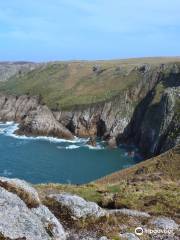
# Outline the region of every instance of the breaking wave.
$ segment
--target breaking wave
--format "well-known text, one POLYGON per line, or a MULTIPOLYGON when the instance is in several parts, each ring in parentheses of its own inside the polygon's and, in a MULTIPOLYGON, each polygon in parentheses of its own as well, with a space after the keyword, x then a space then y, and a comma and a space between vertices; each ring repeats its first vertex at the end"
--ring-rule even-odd
POLYGON ((104 149, 104 146, 100 146, 102 145, 98 143, 97 146, 92 146, 87 144, 88 139, 75 137, 73 140, 59 139, 61 138, 42 136, 31 136, 19 135, 15 134, 16 130, 18 130, 19 124, 12 122, 8 122, 4 123, 0 122, 0 134, 2 134, 6 136, 11 137, 22 140, 28 140, 35 141, 39 140, 48 141, 52 143, 63 143, 67 145, 63 146, 57 146, 58 149, 71 149, 69 150, 77 149, 81 147, 89 148, 91 150, 99 150, 104 149))

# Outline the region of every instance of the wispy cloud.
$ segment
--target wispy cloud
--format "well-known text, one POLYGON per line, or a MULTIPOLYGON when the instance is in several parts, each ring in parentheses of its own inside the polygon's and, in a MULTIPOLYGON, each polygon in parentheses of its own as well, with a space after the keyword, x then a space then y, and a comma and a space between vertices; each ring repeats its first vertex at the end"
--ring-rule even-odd
POLYGON ((18 47, 19 53, 28 58, 28 54, 31 54, 29 49, 35 49, 40 56, 50 52, 59 54, 60 58, 92 58, 94 53, 94 58, 104 58, 107 54, 107 58, 113 58, 135 55, 136 52, 140 55, 149 55, 148 44, 151 49, 151 55, 157 55, 161 54, 168 55, 171 51, 164 47, 171 41, 172 53, 177 52, 176 55, 180 54, 180 47, 177 43, 180 37, 180 13, 179 15, 180 4, 180 0, 150 0, 138 0, 134 1, 130 0, 123 1, 117 0, 75 0, 37 0, 26 1, 22 0, 8 0, 4 1, 0 1, 0 54, 6 50, 11 52, 14 44, 18 47), (120 47, 123 46, 123 51, 120 47), (135 51, 132 47, 136 48, 135 51))

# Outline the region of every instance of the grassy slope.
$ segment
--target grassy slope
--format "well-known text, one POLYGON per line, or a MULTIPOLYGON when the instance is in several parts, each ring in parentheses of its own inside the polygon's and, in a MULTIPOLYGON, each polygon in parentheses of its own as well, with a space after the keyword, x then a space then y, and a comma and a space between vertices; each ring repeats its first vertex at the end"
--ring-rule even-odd
POLYGON ((76 105, 82 105, 106 100, 116 95, 121 91, 135 84, 142 76, 139 72, 134 69, 137 66, 146 63, 152 65, 152 68, 161 63, 180 62, 180 58, 143 58, 141 59, 115 60, 113 61, 97 61, 91 62, 87 61, 61 62, 56 62, 48 63, 26 74, 20 74, 12 77, 6 83, 0 83, 0 91, 4 91, 8 93, 21 95, 22 94, 41 95, 44 102, 50 107, 55 109, 60 107, 66 109, 76 105), (94 66, 97 68, 93 70, 94 66))
POLYGON ((72 185, 51 184, 45 185, 38 185, 37 188, 42 198, 47 194, 52 193, 63 192, 63 191, 77 194, 88 200, 94 201, 105 207, 128 208, 147 211, 155 215, 165 215, 173 217, 177 217, 180 213, 180 191, 179 187, 180 171, 180 146, 175 149, 173 149, 159 156, 138 164, 136 166, 126 169, 105 177, 90 184, 78 186, 72 185))

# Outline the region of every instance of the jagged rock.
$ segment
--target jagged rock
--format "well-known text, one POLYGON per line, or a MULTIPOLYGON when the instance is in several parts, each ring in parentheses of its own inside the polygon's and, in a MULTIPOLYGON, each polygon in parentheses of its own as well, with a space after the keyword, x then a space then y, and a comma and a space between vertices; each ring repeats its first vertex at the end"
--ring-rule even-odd
POLYGON ((12 239, 41 240, 48 240, 52 239, 48 234, 41 221, 42 220, 38 218, 38 216, 34 214, 18 196, 5 190, 4 188, 0 187, 0 234, 3 238, 12 239))
POLYGON ((107 214, 107 212, 98 206, 96 203, 92 202, 85 201, 84 199, 76 195, 71 195, 67 193, 62 193, 64 194, 52 194, 48 196, 48 198, 52 199, 57 203, 60 205, 61 209, 66 208, 66 209, 69 213, 70 216, 79 219, 79 218, 83 218, 92 217, 97 218, 108 215, 107 214))
POLYGON ((18 134, 35 135, 46 135, 69 139, 73 139, 73 134, 64 126, 56 120, 51 110, 46 106, 41 104, 39 97, 30 97, 26 95, 18 97, 19 96, 10 96, 0 94, 0 121, 14 121, 20 123, 20 127, 17 131, 18 134))
POLYGON ((73 139, 73 137, 72 133, 54 118, 54 116, 47 106, 38 106, 36 110, 30 112, 26 118, 25 118, 20 126, 18 133, 22 133, 39 135, 54 136, 67 139, 73 139))
POLYGON ((157 218, 151 222, 151 223, 157 227, 158 228, 164 229, 177 230, 179 228, 178 224, 175 224, 177 223, 173 220, 169 218, 165 217, 160 217, 158 218, 157 218))
POLYGON ((33 208, 32 211, 34 213, 40 218, 45 228, 46 229, 50 232, 54 239, 59 240, 64 240, 66 239, 66 235, 65 231, 63 227, 59 222, 56 217, 52 214, 46 206, 42 205, 41 205, 37 208, 33 208))
POLYGON ((107 211, 111 214, 116 215, 123 215, 135 217, 149 218, 150 216, 148 213, 135 210, 125 209, 115 209, 107 211))
POLYGON ((36 207, 40 204, 40 200, 38 194, 34 188, 32 187, 26 182, 22 180, 16 179, 12 179, 4 177, 0 177, 0 186, 9 191, 16 194, 18 196, 26 203, 28 207, 36 207))
POLYGON ((5 81, 7 80, 11 77, 16 74, 23 74, 36 68, 42 64, 30 62, 0 62, 0 81, 5 81))
POLYGON ((87 143, 87 144, 92 146, 95 147, 96 147, 97 143, 96 145, 96 138, 92 137, 90 137, 90 138, 87 143))
POLYGON ((108 140, 108 146, 111 148, 116 148, 117 147, 117 143, 115 138, 110 138, 112 139, 108 140))
POLYGON ((122 239, 131 240, 140 240, 135 234, 131 233, 122 233, 124 234, 120 234, 120 238, 122 239))
POLYGON ((67 240, 108 240, 108 238, 104 236, 99 238, 100 237, 96 237, 96 234, 93 232, 82 232, 78 234, 77 233, 71 234, 69 234, 71 235, 67 237, 67 240))

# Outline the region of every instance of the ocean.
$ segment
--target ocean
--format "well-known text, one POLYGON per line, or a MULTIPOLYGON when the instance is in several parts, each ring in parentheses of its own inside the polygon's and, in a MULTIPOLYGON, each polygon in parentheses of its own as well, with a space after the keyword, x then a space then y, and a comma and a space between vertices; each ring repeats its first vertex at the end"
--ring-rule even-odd
POLYGON ((122 146, 115 149, 109 149, 104 142, 98 142, 97 147, 92 147, 87 144, 87 139, 77 138, 72 141, 50 137, 34 137, 18 136, 13 132, 18 128, 18 124, 11 122, 0 123, 0 176, 23 179, 33 183, 59 183, 80 184, 89 182, 121 169, 126 168, 135 164, 142 160, 139 156, 138 151, 134 146, 126 147, 122 146), (137 154, 130 154, 132 151, 137 153, 137 154))

